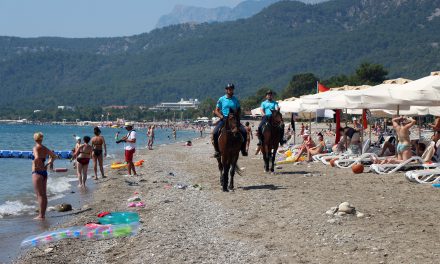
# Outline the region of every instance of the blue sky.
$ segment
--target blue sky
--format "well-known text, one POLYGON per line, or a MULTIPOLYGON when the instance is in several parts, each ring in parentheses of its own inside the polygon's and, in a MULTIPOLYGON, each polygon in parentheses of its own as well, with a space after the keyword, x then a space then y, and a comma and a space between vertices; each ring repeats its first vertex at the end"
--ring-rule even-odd
POLYGON ((243 0, 0 0, 0 36, 38 37, 43 36, 76 37, 97 37, 128 36, 147 32, 154 28, 156 23, 161 16, 170 12, 176 4, 205 7, 234 6, 243 0))

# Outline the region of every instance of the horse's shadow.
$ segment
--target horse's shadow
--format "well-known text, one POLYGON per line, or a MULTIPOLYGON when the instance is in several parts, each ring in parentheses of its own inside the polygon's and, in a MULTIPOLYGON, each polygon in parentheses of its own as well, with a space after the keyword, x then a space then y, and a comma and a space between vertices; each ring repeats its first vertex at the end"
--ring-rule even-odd
POLYGON ((311 173, 318 173, 316 172, 300 171, 277 171, 277 174, 284 175, 303 175, 311 173))
POLYGON ((272 184, 268 184, 266 185, 259 185, 249 186, 240 187, 238 188, 242 189, 246 191, 251 190, 273 190, 288 189, 282 186, 276 186, 272 184))

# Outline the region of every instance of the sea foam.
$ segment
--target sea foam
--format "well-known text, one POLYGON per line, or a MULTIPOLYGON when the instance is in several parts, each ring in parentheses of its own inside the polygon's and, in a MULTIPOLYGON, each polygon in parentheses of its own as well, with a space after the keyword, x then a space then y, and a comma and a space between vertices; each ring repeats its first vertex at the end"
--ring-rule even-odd
POLYGON ((0 205, 0 218, 2 218, 5 216, 14 216, 21 215, 32 212, 34 211, 36 207, 31 205, 26 205, 22 203, 24 202, 18 201, 6 201, 5 203, 0 205))

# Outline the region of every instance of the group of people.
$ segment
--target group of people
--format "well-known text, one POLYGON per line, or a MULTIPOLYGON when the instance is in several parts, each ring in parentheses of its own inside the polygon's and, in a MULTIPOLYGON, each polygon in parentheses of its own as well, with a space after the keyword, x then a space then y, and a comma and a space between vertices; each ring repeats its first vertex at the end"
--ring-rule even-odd
POLYGON ((83 136, 83 143, 81 143, 81 138, 74 135, 77 141, 74 149, 73 150, 72 161, 74 161, 74 166, 76 167, 78 179, 79 182, 78 187, 84 188, 87 179, 88 167, 90 160, 92 159, 94 163, 94 175, 93 179, 98 181, 98 175, 97 171, 98 165, 100 170, 102 178, 106 178, 104 173, 103 162, 103 157, 107 156, 107 148, 106 143, 104 138, 101 134, 101 131, 99 127, 94 127, 94 135, 93 139, 88 136, 83 136))
MULTIPOLYGON (((91 158, 94 162, 94 179, 98 181, 98 174, 97 169, 99 165, 102 178, 106 178, 103 166, 103 159, 107 154, 107 148, 105 139, 101 134, 99 127, 94 127, 94 137, 84 136, 82 139, 74 135, 76 140, 76 145, 72 152, 72 160, 76 169, 78 180, 78 187, 85 188, 87 178, 88 168, 91 158)), ((40 132, 38 132, 33 135, 35 143, 33 150, 34 159, 32 163, 32 181, 39 205, 39 215, 34 219, 44 219, 47 206, 47 185, 48 169, 52 167, 54 160, 58 158, 53 151, 43 145, 44 134, 40 132), (45 163, 48 156, 49 160, 45 163)), ((133 156, 136 149, 136 132, 133 128, 133 124, 129 123, 125 123, 125 127, 128 133, 116 142, 124 142, 125 160, 127 162, 128 174, 132 174, 137 175, 133 160, 133 156)))

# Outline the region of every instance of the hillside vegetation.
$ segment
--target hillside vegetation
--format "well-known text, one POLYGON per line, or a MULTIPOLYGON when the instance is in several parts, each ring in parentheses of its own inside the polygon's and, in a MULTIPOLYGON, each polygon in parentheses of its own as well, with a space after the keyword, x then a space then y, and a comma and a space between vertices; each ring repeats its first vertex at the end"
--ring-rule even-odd
POLYGON ((185 24, 167 27, 131 37, 75 39, 57 38, 28 38, 0 37, 0 86, 2 107, 39 108, 57 105, 96 106, 119 104, 150 105, 163 101, 173 101, 182 98, 198 98, 217 97, 222 94, 225 82, 235 82, 237 89, 237 94, 242 97, 251 95, 264 86, 280 91, 288 85, 294 74, 311 72, 323 79, 344 73, 352 73, 357 66, 366 61, 381 64, 390 71, 389 77, 419 78, 440 67, 440 0, 335 0, 314 5, 287 1, 275 3, 253 17, 232 22, 193 25, 185 24))

